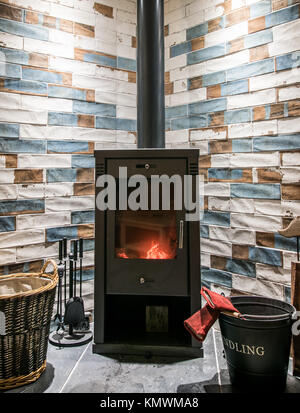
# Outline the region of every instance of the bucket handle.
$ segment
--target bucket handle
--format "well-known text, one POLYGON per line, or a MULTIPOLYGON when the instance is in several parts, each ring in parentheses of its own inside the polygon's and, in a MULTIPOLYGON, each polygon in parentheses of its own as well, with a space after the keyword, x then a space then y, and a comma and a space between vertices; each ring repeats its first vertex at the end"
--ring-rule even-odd
MULTIPOLYGON (((229 316, 233 316, 233 317, 251 321, 252 320, 262 320, 266 319, 270 320, 283 319, 287 317, 288 315, 289 314, 273 315, 258 315, 242 314, 234 312, 235 313, 227 312, 221 312, 224 314, 229 316)), ((296 312, 294 312, 291 318, 294 319, 296 312)))
POLYGON ((47 276, 53 280, 59 279, 58 278, 58 268, 56 262, 52 259, 48 259, 44 264, 40 272, 40 276, 43 276, 45 273, 45 271, 49 264, 51 264, 53 267, 53 273, 47 273, 47 276))

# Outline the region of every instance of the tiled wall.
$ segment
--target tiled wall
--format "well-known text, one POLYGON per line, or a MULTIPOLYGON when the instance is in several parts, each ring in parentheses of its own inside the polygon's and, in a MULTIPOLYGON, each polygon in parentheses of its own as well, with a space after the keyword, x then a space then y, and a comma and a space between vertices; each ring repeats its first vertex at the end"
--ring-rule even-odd
POLYGON ((168 0, 165 5, 166 13, 166 118, 167 142, 169 147, 196 147, 201 150, 200 171, 205 180, 205 209, 201 227, 202 267, 202 279, 205 284, 214 289, 232 293, 242 292, 273 296, 288 300, 290 292, 290 260, 296 260, 296 238, 285 239, 276 232, 290 223, 290 218, 300 215, 300 8, 299 1, 287 0, 210 0, 168 0))
POLYGON ((0 4, 0 275, 17 271, 40 270, 42 258, 56 257, 58 248, 58 240, 65 236, 69 238, 86 237, 84 245, 85 252, 84 269, 86 307, 92 306, 93 280, 94 216, 94 160, 92 155, 95 148, 117 148, 136 147, 136 3, 130 0, 29 0, 3 0, 0 4))

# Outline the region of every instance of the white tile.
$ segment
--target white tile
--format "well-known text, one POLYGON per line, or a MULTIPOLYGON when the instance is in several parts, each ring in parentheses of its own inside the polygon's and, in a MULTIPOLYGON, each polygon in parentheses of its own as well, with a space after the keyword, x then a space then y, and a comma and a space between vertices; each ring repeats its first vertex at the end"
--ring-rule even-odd
POLYGON ((16 261, 16 248, 8 248, 6 249, 0 249, 0 255, 1 263, 9 264, 11 263, 15 263, 16 261))
POLYGON ((165 48, 166 50, 170 47, 174 45, 182 43, 186 41, 186 30, 182 30, 182 31, 175 33, 169 34, 169 35, 165 37, 165 48))
POLYGON ((298 36, 299 36, 300 26, 300 20, 298 19, 296 20, 287 22, 287 23, 276 25, 272 28, 273 35, 273 39, 274 43, 279 43, 283 41, 290 40, 298 36))
POLYGON ((280 134, 284 134, 300 132, 300 117, 298 118, 294 118, 282 120, 278 120, 278 133, 280 134))
POLYGON ((231 227, 242 228, 246 228, 259 231, 263 230, 268 231, 278 231, 281 227, 282 223, 280 217, 264 216, 255 215, 242 213, 231 213, 231 227))
POLYGON ((67 59, 60 57, 50 56, 49 59, 49 68, 52 69, 64 72, 69 72, 84 75, 91 76, 95 76, 96 74, 96 65, 92 63, 78 61, 76 60, 67 59))
MULTIPOLYGON (((17 189, 17 185, 5 185, 1 184, 0 187, 0 198, 1 200, 16 199, 18 194, 17 189)), ((0 171, 0 174, 1 176, 4 171, 0 171)))
POLYGON ((276 284, 263 280, 254 279, 246 276, 238 275, 233 274, 232 279, 232 288, 239 291, 247 292, 251 294, 263 296, 278 299, 283 299, 283 286, 276 284))
POLYGON ((18 198, 21 199, 25 199, 44 198, 44 184, 39 183, 37 184, 19 184, 18 187, 18 198))
POLYGON ((174 82, 173 86, 174 90, 174 93, 177 93, 182 92, 187 90, 187 79, 183 79, 185 80, 179 80, 174 82))
POLYGON ((50 8, 50 15, 58 18, 70 20, 75 22, 92 26, 95 26, 95 15, 94 13, 90 13, 85 11, 72 8, 57 4, 51 3, 50 8))
POLYGON ((276 41, 269 43, 267 47, 268 47, 269 55, 270 57, 292 52, 299 50, 299 48, 300 36, 298 35, 288 40, 276 41))
POLYGON ((234 168, 239 167, 261 167, 276 166, 280 165, 280 157, 278 151, 273 153, 232 153, 230 160, 230 166, 234 168))
POLYGON ((254 213, 255 209, 254 208, 254 200, 250 199, 236 198, 231 198, 230 201, 230 206, 229 210, 232 212, 238 212, 242 211, 246 214, 254 213))
MULTIPOLYGON (((286 168, 281 168, 280 171, 282 175, 282 183, 296 183, 300 182, 300 167, 290 167, 286 168)), ((300 159, 300 155, 298 152, 298 156, 300 159)), ((300 160, 299 158, 298 162, 300 160)))
POLYGON ((43 229, 32 229, 28 230, 16 231, 14 232, 0 233, 0 248, 14 247, 17 246, 28 245, 42 243, 45 241, 45 235, 43 229))
POLYGON ((54 257, 57 255, 58 247, 58 243, 53 243, 55 244, 50 243, 52 244, 31 245, 22 246, 17 248, 17 260, 23 261, 36 259, 38 257, 48 258, 49 257, 54 257))
POLYGON ((51 29, 49 29, 49 42, 52 42, 60 44, 64 44, 68 46, 69 47, 74 47, 74 35, 71 33, 65 32, 61 30, 51 29))
POLYGON ((212 240, 204 238, 202 238, 201 241, 201 252, 208 253, 215 255, 229 257, 231 257, 232 253, 232 247, 231 243, 227 243, 223 241, 212 240))
POLYGON ((21 95, 16 94, 14 93, 10 93, 0 92, 0 108, 9 109, 19 109, 20 107, 21 95))
POLYGON ((206 99, 206 88, 200 88, 194 90, 171 94, 170 97, 169 106, 175 106, 188 104, 193 102, 197 102, 206 99))
POLYGON ((290 87, 282 88, 278 89, 278 100, 281 101, 285 101, 295 99, 300 99, 300 86, 292 86, 290 87))
POLYGON ((284 208, 282 208, 280 200, 267 200, 255 199, 254 202, 254 211, 256 214, 263 215, 276 216, 280 216, 284 215, 284 208))
POLYGON ((246 21, 234 25, 230 27, 206 34, 204 37, 205 41, 205 47, 213 46, 226 41, 230 41, 242 36, 247 35, 248 33, 248 22, 246 21))
POLYGON ((167 131, 166 134, 166 142, 169 143, 179 143, 188 142, 189 138, 189 131, 187 130, 179 130, 175 131, 167 131))
POLYGON ((277 131, 279 134, 279 130, 277 130, 277 121, 276 119, 274 120, 255 122, 252 124, 253 128, 253 136, 258 136, 273 135, 277 134, 277 131))
POLYGON ((239 95, 229 96, 227 98, 227 109, 231 109, 242 108, 252 106, 256 106, 276 102, 276 89, 268 89, 266 90, 260 91, 252 93, 248 93, 239 95))
POLYGON ((190 140, 192 141, 205 140, 216 140, 220 139, 221 140, 225 140, 227 136, 227 134, 226 130, 222 130, 217 128, 213 129, 209 129, 191 130, 190 133, 190 140))
POLYGON ((249 79, 249 90, 252 91, 266 89, 279 86, 287 85, 299 82, 300 72, 300 68, 296 68, 284 71, 276 72, 259 76, 256 76, 249 79))
POLYGON ((210 60, 205 62, 206 64, 206 71, 207 73, 211 73, 223 70, 225 70, 238 66, 242 65, 249 62, 249 50, 248 49, 222 57, 210 60))
POLYGON ((56 43, 45 41, 35 39, 25 38, 24 39, 24 50, 29 52, 33 52, 62 57, 74 59, 74 48, 70 47, 69 49, 65 44, 56 43))
POLYGON ((49 183, 45 184, 45 197, 47 198, 52 197, 56 197, 72 196, 73 194, 73 183, 67 182, 63 182, 65 183, 49 183))
POLYGON ((177 68, 186 67, 187 63, 187 56, 186 54, 182 54, 172 58, 168 59, 165 63, 165 70, 168 71, 173 70, 177 68))
POLYGON ((49 2, 41 0, 13 0, 9 2, 16 6, 18 6, 24 9, 27 9, 37 11, 43 13, 49 14, 50 12, 50 6, 49 2))
POLYGON ((17 230, 35 228, 42 228, 53 227, 71 224, 71 212, 60 212, 58 213, 51 213, 39 214, 27 215, 28 214, 21 215, 16 216, 16 226, 17 230))
POLYGON ((180 7, 182 8, 178 8, 170 12, 165 15, 164 24, 167 25, 182 19, 185 17, 185 11, 184 7, 180 7))
MULTIPOLYGON (((13 48, 14 49, 19 49, 19 50, 23 49, 23 37, 17 36, 12 34, 1 32, 0 33, 0 43, 1 47, 13 48)), ((2 56, 1 60, 4 61, 3 57, 2 56)))
POLYGON ((215 154, 211 155, 211 167, 223 167, 227 168, 230 167, 231 155, 229 154, 215 154))
POLYGON ((116 80, 106 79, 84 76, 76 74, 74 74, 73 77, 73 86, 90 89, 99 89, 106 92, 115 92, 117 91, 117 87, 118 85, 116 80))
POLYGON ((269 281, 272 282, 289 285, 291 281, 291 275, 289 270, 279 267, 266 265, 264 264, 257 263, 256 266, 256 275, 258 279, 264 279, 269 281))
POLYGON ((58 111, 58 107, 60 112, 73 112, 73 104, 72 100, 55 98, 50 98, 41 96, 19 95, 21 100, 20 105, 23 110, 37 110, 42 109, 48 111, 58 111))
POLYGON ((71 168, 71 160, 72 156, 63 154, 63 155, 52 154, 36 155, 18 154, 18 168, 40 168, 41 166, 44 168, 71 168))
POLYGON ((224 12, 224 7, 222 6, 215 6, 213 7, 209 7, 204 10, 204 20, 206 21, 217 18, 218 17, 223 16, 224 12))
POLYGON ((43 124, 47 124, 48 113, 45 111, 29 111, 17 109, 0 109, 0 121, 7 122, 13 122, 24 123, 37 124, 41 125, 43 124))
POLYGON ((14 183, 14 171, 12 170, 1 170, 0 177, 0 184, 7 184, 14 183))
POLYGON ((137 112, 136 107, 132 107, 117 105, 116 110, 116 117, 119 118, 133 119, 137 119, 137 112))
POLYGON ((224 198, 215 196, 209 196, 208 199, 208 208, 209 210, 218 211, 230 211, 230 199, 228 198, 224 198))
POLYGON ((47 198, 45 201, 45 208, 46 212, 72 211, 89 209, 93 209, 95 206, 95 196, 75 196, 73 197, 63 197, 47 198))
POLYGON ((204 195, 207 196, 230 197, 230 184, 228 183, 221 183, 215 182, 211 182, 209 183, 204 184, 204 195))
POLYGON ((286 166, 293 165, 300 165, 300 153, 298 152, 293 152, 289 153, 282 153, 282 165, 286 166))

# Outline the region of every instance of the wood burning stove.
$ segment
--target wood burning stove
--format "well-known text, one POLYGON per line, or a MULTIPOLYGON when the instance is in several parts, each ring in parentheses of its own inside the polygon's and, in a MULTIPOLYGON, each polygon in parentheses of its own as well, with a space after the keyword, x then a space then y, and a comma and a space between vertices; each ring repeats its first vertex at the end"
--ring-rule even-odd
MULTIPOLYGON (((129 353, 144 353, 148 351, 157 354, 185 354, 201 356, 202 352, 200 344, 194 341, 184 327, 182 322, 200 307, 200 246, 199 221, 186 221, 184 201, 180 210, 175 204, 175 183, 170 183, 168 198, 163 193, 166 189, 160 181, 158 199, 152 200, 153 188, 150 184, 152 177, 177 176, 184 182, 184 175, 190 175, 194 193, 198 168, 198 150, 136 149, 138 150, 107 150, 95 151, 97 180, 104 173, 116 178, 116 209, 103 211, 96 208, 95 237, 95 316, 94 351, 102 353, 124 352, 129 353), (147 190, 148 210, 119 209, 119 170, 126 167, 128 180, 135 175, 142 175, 149 183, 147 190), (169 199, 169 205, 162 204, 169 199), (155 209, 149 209, 154 205, 155 209)), ((128 187, 128 200, 135 189, 128 187)), ((96 187, 96 198, 103 188, 96 187)))
POLYGON ((158 185, 158 195, 154 196, 151 185, 147 185, 144 195, 148 203, 148 208, 128 208, 121 203, 125 184, 128 197, 133 196, 135 189, 128 184, 133 176, 140 175, 148 183, 154 182, 153 177, 177 175, 179 181, 184 181, 184 175, 192 175, 192 193, 196 193, 196 177, 198 173, 198 149, 162 149, 165 145, 164 76, 164 16, 163 0, 137 0, 137 126, 138 150, 109 150, 95 151, 96 163, 95 263, 95 286, 94 341, 93 352, 101 353, 145 354, 202 356, 202 347, 184 328, 183 321, 200 308, 200 245, 199 220, 187 222, 185 206, 179 207, 177 201, 176 182, 169 187, 169 204, 165 205, 163 199, 164 192, 163 185, 158 185), (102 188, 97 187, 97 181, 106 174, 112 176, 117 188, 115 200, 116 208, 97 209, 97 198, 102 188), (126 177, 120 178, 120 168, 126 168, 126 177))

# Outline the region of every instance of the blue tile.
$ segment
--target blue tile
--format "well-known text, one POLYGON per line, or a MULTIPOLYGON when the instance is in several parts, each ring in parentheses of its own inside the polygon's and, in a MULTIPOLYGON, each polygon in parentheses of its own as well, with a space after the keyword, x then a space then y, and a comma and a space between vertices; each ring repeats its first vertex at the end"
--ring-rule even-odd
POLYGON ((291 251, 297 252, 297 239, 296 237, 288 238, 285 237, 280 235, 281 234, 274 234, 274 247, 279 249, 291 251))
POLYGON ((110 104, 101 103, 83 102, 74 101, 73 104, 73 112, 78 113, 91 114, 103 116, 108 116, 115 117, 116 115, 116 105, 110 104))
POLYGON ((285 286, 284 287, 284 300, 289 303, 291 303, 291 287, 285 286))
POLYGON ((250 48, 265 44, 266 44, 273 41, 273 34, 271 29, 267 29, 269 30, 264 30, 254 33, 245 36, 244 40, 244 44, 245 48, 250 48))
POLYGON ((82 280, 85 281, 86 281, 94 279, 94 269, 86 269, 84 268, 82 272, 82 280))
POLYGON ((136 131, 137 127, 137 123, 136 120, 131 119, 127 119, 117 118, 116 121, 116 128, 117 130, 130 131, 136 131))
POLYGON ((117 68, 130 71, 136 71, 136 60, 122 57, 117 56, 117 68))
POLYGON ((172 58, 182 54, 186 54, 192 51, 191 41, 187 41, 187 42, 181 43, 170 47, 170 57, 172 58))
POLYGON ((21 80, 5 79, 4 82, 4 88, 10 90, 36 94, 45 95, 47 94, 47 84, 39 82, 33 81, 21 80))
POLYGON ((266 15, 265 20, 265 24, 267 28, 297 19, 299 16, 299 5, 295 5, 295 6, 284 8, 275 12, 266 15))
POLYGON ((48 140, 47 143, 47 151, 51 153, 72 153, 89 152, 89 143, 87 142, 73 141, 64 141, 48 140))
POLYGON ((73 155, 72 158, 72 167, 75 168, 94 168, 95 166, 95 160, 94 156, 82 155, 73 155))
POLYGON ((265 1, 260 1, 257 3, 250 5, 250 17, 251 19, 254 18, 261 16, 263 16, 271 12, 272 10, 271 0, 263 0, 265 1))
POLYGON ((10 64, 6 62, 4 64, 1 60, 0 63, 0 76, 2 77, 20 79, 21 77, 21 66, 14 64, 10 64))
POLYGON ((77 226, 70 226, 66 227, 59 227, 46 229, 46 241, 49 242, 55 242, 60 240, 65 237, 69 239, 77 238, 78 231, 77 226))
POLYGON ((171 129, 171 120, 169 119, 165 119, 165 129, 166 131, 171 129))
POLYGON ((221 71, 210 74, 207 74, 202 76, 202 87, 209 86, 221 83, 226 82, 226 71, 221 71))
POLYGON ((249 109, 240 109, 238 110, 234 110, 225 112, 224 115, 224 120, 225 124, 231 124, 247 122, 251 121, 251 110, 249 109))
POLYGON ((230 225, 230 213, 228 212, 222 212, 208 211, 204 211, 203 218, 202 222, 209 225, 216 225, 229 227, 230 225))
POLYGON ((278 71, 286 69, 295 68, 300 66, 300 53, 298 52, 294 52, 288 54, 276 57, 276 70, 278 71))
POLYGON ((232 95, 240 94, 248 92, 248 79, 243 79, 245 80, 239 80, 222 84, 221 85, 221 96, 225 96, 232 95))
POLYGON ((49 83, 54 83, 61 84, 63 83, 63 79, 62 74, 46 71, 45 70, 33 69, 25 67, 22 71, 22 78, 25 80, 32 80, 44 82, 49 83))
POLYGON ((12 124, 4 123, 0 123, 0 137, 9 138, 7 137, 14 138, 18 138, 19 136, 19 131, 20 127, 19 124, 12 124))
POLYGON ((2 19, 0 17, 0 31, 20 36, 25 37, 33 38, 35 39, 48 41, 49 37, 49 30, 43 27, 39 27, 35 25, 22 23, 23 22, 18 22, 10 20, 2 19))
POLYGON ((44 210, 44 200, 40 199, 27 199, 25 200, 1 201, 0 204, 0 215, 6 215, 9 213, 17 214, 18 213, 26 212, 30 213, 37 212, 43 212, 44 210))
POLYGON ((231 197, 244 198, 269 199, 281 199, 280 184, 262 184, 239 183, 235 184, 231 184, 231 197))
POLYGON ((46 141, 42 140, 25 140, 0 138, 0 153, 30 153, 39 154, 46 153, 46 141))
POLYGON ((253 261, 271 265, 278 266, 282 266, 282 257, 280 251, 275 250, 266 248, 256 247, 249 247, 249 259, 253 261))
POLYGON ((94 210, 92 211, 72 211, 71 214, 71 223, 74 224, 75 224, 94 223, 95 219, 95 212, 94 210))
POLYGON ((300 134, 296 134, 294 135, 289 135, 269 136, 254 138, 253 141, 253 152, 266 151, 290 150, 300 149, 300 134))
POLYGON ((204 35, 208 33, 208 22, 206 22, 201 24, 188 29, 187 28, 186 35, 186 40, 190 40, 204 35))
POLYGON ((247 78, 263 74, 270 73, 274 71, 274 59, 272 58, 268 58, 270 59, 265 59, 260 61, 251 63, 236 67, 227 70, 227 80, 229 81, 247 78))
POLYGON ((232 142, 232 152, 240 153, 247 152, 252 152, 253 150, 253 142, 251 138, 246 138, 242 139, 233 139, 232 142))
POLYGON ((15 217, 0 217, 0 232, 4 232, 15 231, 15 217))
POLYGON ((77 126, 77 115, 72 114, 68 113, 53 112, 49 112, 48 115, 48 124, 50 125, 69 126, 77 126))
POLYGON ((95 63, 100 65, 107 66, 115 68, 117 65, 116 57, 112 57, 98 54, 90 53, 84 53, 83 58, 84 61, 87 62, 95 63))
POLYGON ((245 260, 233 259, 227 259, 226 266, 226 270, 233 273, 247 276, 252 277, 256 277, 256 269, 255 265, 251 262, 245 260))
POLYGON ((4 48, 0 47, 0 53, 5 55, 5 61, 8 63, 12 63, 25 65, 28 64, 29 59, 29 55, 28 53, 21 50, 19 50, 4 48))
POLYGON ((202 267, 201 272, 201 277, 202 281, 211 283, 215 283, 221 285, 231 288, 232 286, 232 274, 228 272, 215 269, 203 269, 202 267))
POLYGON ((166 120, 167 119, 171 119, 173 118, 186 116, 188 113, 188 105, 181 105, 179 106, 175 106, 166 108, 165 113, 166 120))
POLYGON ((234 180, 238 180, 243 178, 243 169, 239 169, 221 168, 209 168, 208 171, 208 175, 209 179, 224 180, 229 180, 227 181, 234 180))
POLYGON ((188 105, 188 110, 190 115, 197 114, 202 114, 226 110, 227 106, 227 99, 225 98, 219 98, 221 99, 205 100, 207 101, 196 102, 188 105))
POLYGON ((188 117, 176 118, 171 120, 171 130, 190 129, 203 127, 207 126, 207 117, 203 115, 204 116, 192 116, 188 117))
POLYGON ((48 96, 51 97, 55 97, 67 99, 78 100, 86 100, 86 92, 87 91, 78 89, 59 86, 55 86, 49 85, 48 88, 48 96))
POLYGON ((48 183, 57 182, 76 182, 77 174, 77 170, 75 169, 61 168, 52 168, 46 170, 47 181, 48 183))
POLYGON ((200 237, 203 238, 209 238, 209 226, 207 225, 200 225, 200 237))
POLYGON ((94 239, 84 239, 83 242, 83 250, 84 252, 89 251, 93 251, 95 248, 95 243, 94 239))
POLYGON ((226 51, 225 43, 217 45, 202 49, 192 52, 187 55, 187 64, 190 65, 198 63, 204 61, 208 60, 225 55, 226 51))

